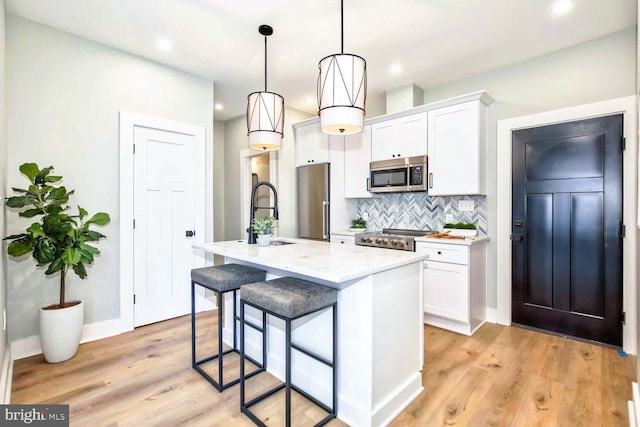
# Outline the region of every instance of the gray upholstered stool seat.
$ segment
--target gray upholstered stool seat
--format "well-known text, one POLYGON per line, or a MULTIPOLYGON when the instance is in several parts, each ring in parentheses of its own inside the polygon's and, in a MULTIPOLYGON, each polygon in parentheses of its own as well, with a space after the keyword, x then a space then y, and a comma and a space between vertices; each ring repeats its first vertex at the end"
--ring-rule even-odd
POLYGON ((211 290, 218 292, 225 292, 240 288, 240 286, 245 284, 264 281, 266 277, 266 272, 253 267, 237 264, 224 264, 218 266, 198 268, 191 270, 191 280, 211 290))
POLYGON ((253 283, 241 286, 241 299, 247 302, 260 307, 269 312, 293 319, 331 305, 337 301, 337 290, 307 281, 291 277, 283 277, 267 281, 253 283))
MULTIPOLYGON (((241 411, 245 414, 258 426, 265 426, 264 422, 251 411, 250 407, 276 393, 285 388, 285 427, 291 427, 291 390, 294 390, 325 410, 328 414, 314 425, 317 426, 323 425, 337 416, 337 290, 304 280, 291 277, 282 278, 242 285, 240 289, 240 401, 241 411), (244 374, 245 342, 244 326, 245 322, 245 305, 253 307, 285 321, 285 382, 263 393, 247 402, 245 392, 245 380, 249 377, 244 374), (328 308, 332 308, 332 358, 329 360, 297 344, 292 342, 292 321, 296 319, 328 308), (329 367, 332 373, 332 405, 328 406, 292 383, 292 349, 329 367)), ((267 331, 264 327, 263 336, 263 344, 267 331)))
MULTIPOLYGON (((238 383, 239 378, 223 383, 223 356, 233 352, 238 353, 236 321, 240 320, 236 313, 236 295, 241 286, 249 283, 265 281, 266 272, 253 267, 237 264, 225 264, 209 267, 199 268, 191 270, 191 291, 192 365, 193 369, 200 373, 203 377, 219 391, 223 390, 238 383), (218 308, 218 353, 199 360, 196 357, 196 327, 195 304, 195 285, 199 285, 216 293, 216 304, 218 308), (222 295, 227 292, 233 292, 233 347, 223 352, 223 332, 222 295), (216 359, 218 360, 218 379, 215 380, 200 366, 216 359)), ((251 376, 264 371, 265 354, 263 351, 263 361, 259 362, 250 358, 248 359, 259 368, 247 376, 251 376)), ((250 324, 248 325, 261 332, 265 328, 250 324)), ((266 314, 263 314, 263 326, 266 322, 266 314)), ((265 348, 266 341, 262 340, 265 348)))

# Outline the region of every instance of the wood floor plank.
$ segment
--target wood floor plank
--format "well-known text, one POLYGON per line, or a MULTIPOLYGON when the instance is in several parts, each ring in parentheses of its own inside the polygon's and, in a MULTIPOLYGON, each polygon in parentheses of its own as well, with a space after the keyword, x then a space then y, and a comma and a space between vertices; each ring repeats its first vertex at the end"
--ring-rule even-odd
MULTIPOLYGON (((636 380, 636 356, 622 357, 613 349, 514 327, 486 324, 470 337, 428 326, 424 327, 425 349, 423 375, 424 392, 397 416, 391 426, 433 426, 444 425, 467 426, 627 426, 626 401, 631 399, 631 382, 636 380)), ((69 403, 71 426, 190 426, 249 426, 253 425, 239 409, 239 387, 233 387, 220 394, 191 367, 190 318, 186 316, 135 329, 125 334, 81 345, 77 356, 68 362, 50 365, 40 355, 15 361, 12 389, 12 403, 69 403)), ((198 353, 203 356, 217 352, 217 311, 198 313, 198 353)), ((324 416, 324 411, 294 393, 293 417, 295 426, 311 425, 324 416)), ((276 397, 255 406, 255 413, 269 425, 281 425, 284 420, 282 391, 276 397)), ((255 395, 278 384, 278 380, 265 372, 249 380, 249 395, 255 395)), ((231 378, 240 369, 237 355, 224 360, 231 378)), ((205 364, 206 371, 217 372, 217 363, 205 364)), ((333 420, 328 426, 344 426, 340 420, 333 420)))

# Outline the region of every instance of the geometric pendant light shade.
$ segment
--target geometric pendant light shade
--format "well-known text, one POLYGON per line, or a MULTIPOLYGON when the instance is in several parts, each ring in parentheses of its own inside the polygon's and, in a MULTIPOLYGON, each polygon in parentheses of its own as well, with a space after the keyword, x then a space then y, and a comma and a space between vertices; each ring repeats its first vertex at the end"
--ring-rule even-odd
POLYGON ((258 92, 254 92, 248 95, 247 114, 247 124, 249 148, 264 151, 271 151, 280 149, 283 137, 284 117, 284 98, 279 94, 267 91, 267 36, 273 34, 273 28, 267 25, 260 25, 259 32, 264 36, 265 48, 265 87, 264 91, 258 92))
POLYGON ((362 130, 365 112, 367 81, 366 62, 361 56, 350 54, 344 54, 343 1, 341 0, 341 53, 328 56, 319 61, 318 94, 318 102, 321 128, 324 133, 343 135, 358 133, 362 130))

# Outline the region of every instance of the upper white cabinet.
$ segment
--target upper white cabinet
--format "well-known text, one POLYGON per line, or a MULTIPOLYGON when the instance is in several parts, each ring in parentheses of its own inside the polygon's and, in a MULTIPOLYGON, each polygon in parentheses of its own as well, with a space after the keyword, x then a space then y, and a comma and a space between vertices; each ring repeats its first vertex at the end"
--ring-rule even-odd
POLYGON ((310 123, 299 126, 294 126, 295 146, 295 154, 296 166, 302 166, 317 163, 324 163, 329 162, 329 141, 328 134, 323 133, 320 128, 319 120, 315 120, 310 123))
POLYGON ((427 154, 427 112, 419 113, 375 123, 371 125, 371 161, 385 160, 400 157, 407 157, 418 156, 427 154))
POLYGON ((428 111, 428 194, 432 196, 453 195, 486 195, 486 107, 482 100, 475 100, 428 111))
POLYGON ((346 198, 368 198, 373 196, 368 190, 369 170, 369 164, 371 161, 371 124, 363 127, 362 132, 355 134, 344 136, 344 194, 346 198))

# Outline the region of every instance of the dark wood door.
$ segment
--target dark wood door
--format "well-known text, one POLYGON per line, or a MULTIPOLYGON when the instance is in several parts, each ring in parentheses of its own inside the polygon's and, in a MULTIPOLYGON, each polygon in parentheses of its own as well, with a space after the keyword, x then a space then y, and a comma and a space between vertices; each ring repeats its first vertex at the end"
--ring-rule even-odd
POLYGON ((514 131, 512 137, 513 158, 512 257, 512 322, 618 346, 622 345, 622 142, 622 114, 567 123, 514 131))

